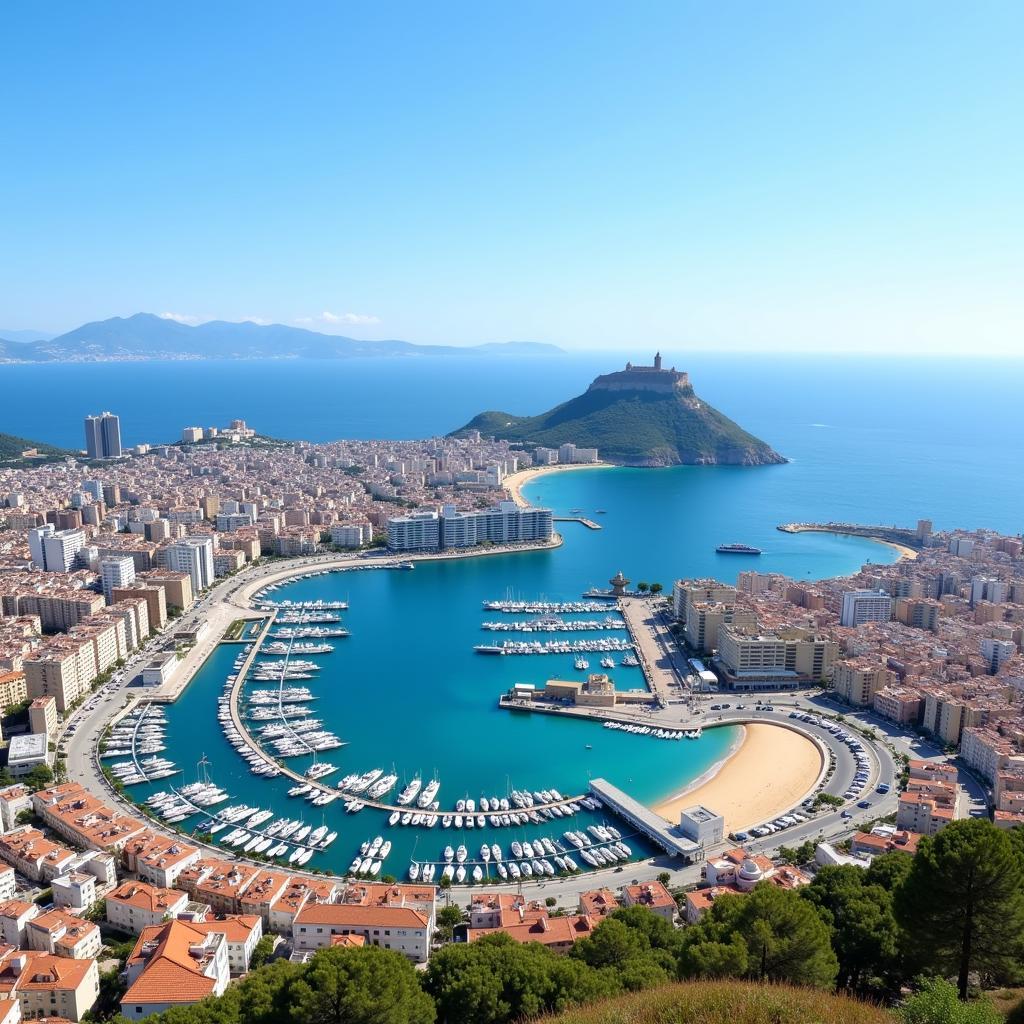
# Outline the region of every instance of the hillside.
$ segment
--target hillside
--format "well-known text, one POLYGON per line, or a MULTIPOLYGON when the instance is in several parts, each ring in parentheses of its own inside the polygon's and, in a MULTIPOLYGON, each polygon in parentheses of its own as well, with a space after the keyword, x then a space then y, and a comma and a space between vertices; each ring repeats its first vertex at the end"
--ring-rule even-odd
POLYGON ((870 1004, 812 989, 729 981, 681 983, 592 1004, 542 1019, 537 1024, 685 1024, 831 1024, 893 1024, 895 1016, 870 1004))
POLYGON ((192 326, 152 314, 140 313, 126 318, 116 317, 86 324, 51 339, 26 342, 0 338, 0 362, 67 362, 160 359, 311 358, 330 359, 373 357, 547 355, 561 351, 556 346, 530 342, 488 343, 472 346, 419 345, 399 340, 363 341, 280 324, 214 321, 192 326))
POLYGON ((36 449, 40 456, 50 458, 61 457, 74 454, 64 449, 19 437, 10 434, 0 433, 0 463, 7 463, 21 461, 22 452, 31 449, 36 449))
POLYGON ((483 412, 453 434, 476 430, 484 435, 535 446, 555 448, 564 443, 597 448, 603 461, 630 466, 709 465, 764 465, 785 462, 785 458, 695 395, 686 374, 660 369, 660 357, 657 368, 638 367, 597 377, 585 393, 534 417, 494 411, 483 412))

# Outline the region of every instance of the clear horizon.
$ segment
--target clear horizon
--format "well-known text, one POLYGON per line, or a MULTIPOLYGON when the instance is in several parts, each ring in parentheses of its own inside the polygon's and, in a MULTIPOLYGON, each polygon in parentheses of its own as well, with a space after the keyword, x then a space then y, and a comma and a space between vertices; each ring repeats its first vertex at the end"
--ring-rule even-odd
POLYGON ((217 319, 279 323, 362 339, 462 345, 499 341, 543 341, 573 351, 663 348, 693 352, 1019 356, 1024 354, 1024 132, 1024 67, 1018 59, 1024 7, 995 1, 966 9, 951 3, 825 7, 805 2, 711 8, 695 3, 652 2, 630 11, 604 4, 527 2, 507 11, 458 3, 437 11, 402 2, 389 10, 281 9, 269 3, 179 4, 171 10, 116 3, 97 9, 62 1, 55 10, 27 6, 2 12, 8 86, 0 103, 9 157, 0 170, 5 245, 0 256, 0 330, 62 333, 87 322, 146 310, 188 323, 217 319))

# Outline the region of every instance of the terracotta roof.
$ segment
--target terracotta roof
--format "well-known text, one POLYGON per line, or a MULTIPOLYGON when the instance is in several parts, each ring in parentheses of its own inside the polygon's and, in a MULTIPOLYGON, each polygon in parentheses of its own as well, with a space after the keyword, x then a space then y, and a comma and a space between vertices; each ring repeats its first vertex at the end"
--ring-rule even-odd
POLYGON ((127 962, 128 966, 145 961, 143 970, 122 998, 122 1004, 189 1003, 198 1001, 214 991, 216 980, 203 974, 201 963, 190 953, 191 947, 205 944, 209 933, 217 930, 204 926, 194 926, 176 919, 164 924, 143 929, 127 962), (147 958, 144 954, 144 949, 151 944, 155 944, 147 958))
POLYGON ((183 899, 187 899, 187 894, 179 890, 154 886, 144 882, 126 881, 106 897, 108 902, 113 901, 133 906, 154 913, 163 913, 183 899))
POLYGON ((410 907, 368 906, 353 904, 318 904, 306 905, 295 918, 297 925, 356 925, 366 927, 395 927, 426 928, 429 920, 419 911, 410 907))
POLYGON ((586 915, 568 917, 545 917, 507 925, 494 929, 468 929, 467 940, 471 942, 487 935, 502 932, 521 943, 536 942, 546 945, 561 945, 570 944, 591 934, 593 927, 591 919, 586 915))

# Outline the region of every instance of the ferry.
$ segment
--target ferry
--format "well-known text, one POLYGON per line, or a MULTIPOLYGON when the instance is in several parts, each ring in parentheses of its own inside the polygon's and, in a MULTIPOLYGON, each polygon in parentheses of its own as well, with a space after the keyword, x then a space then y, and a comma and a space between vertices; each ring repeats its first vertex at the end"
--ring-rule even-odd
POLYGON ((762 549, 749 545, 737 543, 719 545, 716 549, 716 553, 725 554, 758 555, 763 554, 762 549))

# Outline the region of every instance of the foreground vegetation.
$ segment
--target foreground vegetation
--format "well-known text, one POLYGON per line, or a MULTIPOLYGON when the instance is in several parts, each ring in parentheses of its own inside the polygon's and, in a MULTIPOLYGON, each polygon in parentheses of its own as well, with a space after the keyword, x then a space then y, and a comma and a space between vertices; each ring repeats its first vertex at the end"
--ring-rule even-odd
MULTIPOLYGON (((766 1022, 784 1024, 891 1021, 895 1024, 992 1024, 1002 1018, 977 990, 1019 984, 1024 977, 1024 833, 1002 831, 984 819, 953 822, 935 837, 922 839, 916 858, 898 851, 875 859, 867 870, 852 866, 820 868, 810 886, 788 891, 766 881, 744 896, 721 894, 699 923, 678 929, 641 906, 617 910, 563 955, 536 943, 520 944, 501 932, 472 943, 448 943, 434 953, 425 971, 417 971, 397 953, 374 947, 327 949, 302 966, 279 960, 254 971, 220 998, 169 1011, 153 1019, 161 1024, 470 1024, 516 1024, 560 1012, 564 1020, 648 1024, 766 1022)), ((439 938, 449 937, 462 914, 455 906, 438 913, 439 938)))
POLYGON ((583 1008, 576 1008, 554 1017, 545 1018, 545 1024, 710 1024, 876 1024, 896 1024, 893 1015, 875 1006, 846 997, 790 986, 729 982, 692 982, 672 984, 649 993, 634 994, 583 1008))

